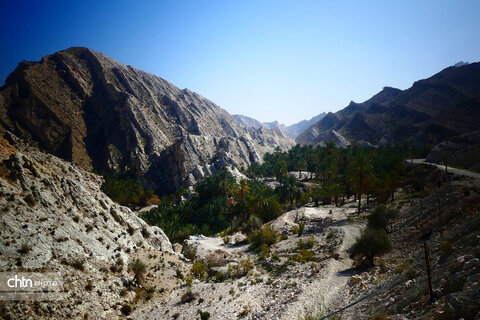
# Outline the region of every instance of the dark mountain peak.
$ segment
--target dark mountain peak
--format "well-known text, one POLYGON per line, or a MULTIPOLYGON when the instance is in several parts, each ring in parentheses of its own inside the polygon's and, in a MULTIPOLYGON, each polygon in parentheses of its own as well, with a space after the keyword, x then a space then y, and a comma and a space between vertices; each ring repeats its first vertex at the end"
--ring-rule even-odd
POLYGON ((385 87, 378 93, 371 98, 362 103, 351 101, 347 107, 333 114, 327 114, 323 119, 312 126, 296 139, 298 143, 307 144, 314 142, 317 136, 322 135, 323 131, 332 129, 334 123, 336 131, 352 141, 358 141, 363 140, 372 144, 377 144, 380 138, 391 135, 396 143, 412 142, 418 145, 423 145, 434 138, 445 139, 454 134, 466 133, 477 128, 480 121, 480 113, 474 110, 480 110, 480 62, 449 67, 426 79, 417 81, 408 89, 403 91, 393 87, 385 87), (432 123, 436 124, 433 130, 432 123))

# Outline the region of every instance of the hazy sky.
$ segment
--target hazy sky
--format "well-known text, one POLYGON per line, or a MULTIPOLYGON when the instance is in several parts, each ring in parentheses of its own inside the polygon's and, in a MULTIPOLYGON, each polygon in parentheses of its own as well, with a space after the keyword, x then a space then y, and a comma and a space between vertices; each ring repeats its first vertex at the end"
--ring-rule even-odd
POLYGON ((385 86, 391 86, 406 89, 416 80, 427 77, 461 60, 472 62, 480 60, 480 1, 423 1, 243 1, 152 1, 16 1, 0 0, 0 83, 4 83, 7 76, 21 60, 39 60, 42 56, 73 46, 86 46, 120 61, 164 78, 181 88, 188 88, 210 99, 233 114, 238 113, 254 117, 261 121, 279 121, 288 124, 313 116, 323 111, 335 111, 344 107, 352 100, 359 102, 366 100, 385 86))

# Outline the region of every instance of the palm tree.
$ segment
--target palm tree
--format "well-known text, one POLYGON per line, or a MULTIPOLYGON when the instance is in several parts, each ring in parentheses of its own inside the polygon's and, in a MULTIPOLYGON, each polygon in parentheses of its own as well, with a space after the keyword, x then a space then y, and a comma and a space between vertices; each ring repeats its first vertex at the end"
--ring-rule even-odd
POLYGON ((361 205, 361 201, 362 195, 366 190, 370 183, 373 179, 374 175, 374 171, 370 156, 363 152, 359 152, 353 160, 350 165, 350 171, 352 178, 353 185, 358 195, 358 211, 360 214, 361 205))
POLYGON ((283 196, 287 201, 289 201, 290 205, 293 205, 294 200, 299 198, 299 195, 300 191, 297 185, 297 183, 296 178, 292 175, 287 175, 282 177, 280 189, 283 196))

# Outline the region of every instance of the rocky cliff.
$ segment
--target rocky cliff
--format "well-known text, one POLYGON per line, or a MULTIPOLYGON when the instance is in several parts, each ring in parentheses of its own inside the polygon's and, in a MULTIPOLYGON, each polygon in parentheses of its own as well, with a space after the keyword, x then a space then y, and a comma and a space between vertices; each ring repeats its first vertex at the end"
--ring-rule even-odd
POLYGON ((456 67, 449 67, 427 79, 415 82, 412 87, 404 91, 387 87, 370 99, 360 104, 352 102, 345 108, 333 114, 329 114, 308 129, 296 138, 296 142, 300 144, 319 144, 318 137, 322 137, 325 131, 334 130, 349 141, 363 141, 375 145, 389 143, 403 143, 408 142, 418 146, 434 145, 450 138, 477 130, 480 119, 480 62, 456 67))
POLYGON ((143 259, 146 252, 157 255, 174 255, 169 241, 161 229, 149 226, 129 209, 113 203, 100 189, 102 178, 77 167, 52 155, 33 150, 17 150, 0 137, 0 144, 5 147, 0 157, 0 272, 57 272, 61 274, 63 283, 62 301, 8 303, 0 304, 0 319, 61 318, 80 319, 86 314, 105 319, 118 318, 123 301, 130 301, 136 293, 124 291, 124 282, 133 277, 126 266, 137 257, 143 259))
POLYGON ((51 153, 89 170, 94 169, 100 172, 116 170, 130 172, 140 179, 146 187, 151 187, 161 192, 169 192, 182 185, 187 186, 211 171, 228 164, 247 166, 253 161, 261 161, 264 154, 277 148, 286 149, 294 144, 293 140, 274 131, 257 130, 240 126, 232 116, 209 100, 187 89, 182 90, 163 79, 130 66, 126 66, 98 52, 85 48, 71 48, 42 58, 40 62, 21 62, 0 90, 0 133, 8 130, 29 142, 51 153))

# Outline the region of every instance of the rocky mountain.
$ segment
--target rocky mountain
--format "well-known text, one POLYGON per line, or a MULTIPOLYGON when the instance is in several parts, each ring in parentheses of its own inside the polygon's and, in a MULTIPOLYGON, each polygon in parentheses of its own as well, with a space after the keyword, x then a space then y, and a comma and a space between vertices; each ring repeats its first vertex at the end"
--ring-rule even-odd
POLYGON ((233 115, 234 119, 246 127, 249 127, 257 129, 263 127, 270 129, 278 128, 282 131, 288 136, 294 139, 300 134, 302 133, 311 126, 323 118, 327 114, 324 112, 316 116, 315 116, 308 120, 303 120, 297 123, 288 126, 281 124, 277 121, 260 123, 259 121, 253 118, 241 115, 233 115))
POLYGON ((295 139, 296 137, 302 133, 311 126, 321 120, 326 114, 324 111, 308 120, 303 120, 297 123, 291 125, 286 128, 285 132, 291 137, 295 139))
POLYGON ((0 272, 60 272, 63 285, 63 300, 57 301, 11 303, 0 301, 0 318, 5 319, 25 319, 30 318, 57 319, 61 318, 78 319, 91 315, 105 319, 115 319, 120 317, 122 304, 131 301, 136 292, 125 291, 125 281, 133 278, 127 267, 136 257, 145 261, 145 254, 165 255, 175 257, 170 242, 161 229, 149 226, 128 208, 115 203, 101 191, 102 177, 88 172, 54 156, 37 150, 18 148, 18 142, 15 147, 0 137, 2 149, 0 156, 0 230, 0 272))
POLYGON ((262 123, 255 119, 247 116, 236 114, 237 115, 233 115, 234 119, 236 120, 243 125, 248 128, 249 127, 256 129, 258 129, 262 127, 262 123))
POLYGON ((374 145, 389 143, 403 143, 408 142, 418 146, 434 145, 450 138, 478 130, 478 124, 480 120, 480 63, 471 63, 447 68, 429 78, 415 82, 411 88, 402 91, 397 89, 387 87, 370 99, 360 104, 352 102, 345 108, 335 113, 330 113, 295 139, 298 144, 318 144, 322 138, 322 133, 329 130, 334 130, 350 142, 361 141, 374 145))
POLYGON ((246 166, 255 161, 261 161, 264 154, 278 147, 284 150, 294 145, 294 141, 276 131, 258 130, 243 127, 227 112, 209 100, 187 89, 180 89, 162 78, 120 63, 100 53, 87 48, 75 47, 44 57, 38 62, 21 62, 0 90, 0 134, 9 131, 44 150, 89 170, 101 172, 116 170, 129 172, 141 180, 144 185, 160 192, 170 192, 181 186, 189 186, 201 177, 226 165, 246 166))

